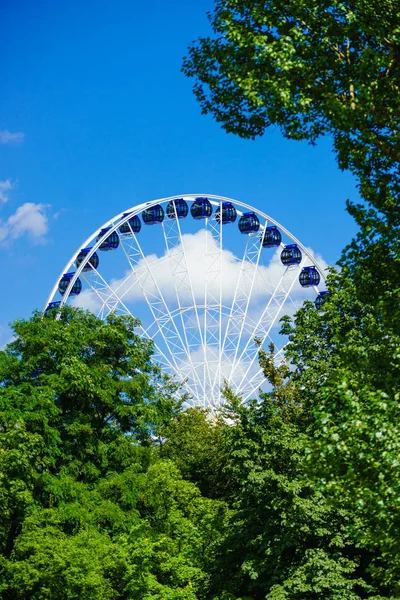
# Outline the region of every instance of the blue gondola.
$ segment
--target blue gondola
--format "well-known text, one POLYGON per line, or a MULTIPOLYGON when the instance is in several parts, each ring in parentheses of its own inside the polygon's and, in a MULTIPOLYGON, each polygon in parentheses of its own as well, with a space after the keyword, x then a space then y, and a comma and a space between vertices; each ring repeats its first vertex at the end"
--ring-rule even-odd
MULTIPOLYGON (((131 235, 132 233, 136 234, 140 232, 141 228, 141 223, 140 218, 136 215, 132 217, 129 220, 124 222, 119 228, 119 232, 122 234, 129 234, 131 235)), ((127 216, 131 213, 124 213, 123 218, 127 216)))
POLYGON ((281 254, 281 261, 285 266, 300 264, 302 259, 302 255, 301 251, 296 244, 295 244, 285 246, 281 254))
POLYGON ((322 306, 326 300, 329 293, 328 291, 321 291, 318 295, 315 300, 315 307, 318 309, 316 310, 321 310, 322 306))
POLYGON ((222 224, 232 223, 236 221, 237 213, 235 207, 229 202, 222 202, 222 212, 220 206, 216 209, 215 214, 216 221, 219 223, 221 222, 221 214, 222 216, 222 224))
POLYGON ((207 198, 199 197, 192 203, 190 211, 192 216, 195 220, 205 219, 203 218, 209 218, 212 214, 212 210, 213 212, 212 206, 210 202, 207 198))
MULTIPOLYGON (((97 269, 99 265, 99 258, 96 252, 94 252, 88 261, 83 268, 83 271, 90 271, 93 269, 97 269)), ((77 268, 84 262, 85 258, 93 248, 89 247, 81 250, 76 259, 75 264, 77 268)))
POLYGON ((161 205, 157 204, 144 210, 142 213, 142 217, 143 221, 146 225, 151 225, 155 224, 160 223, 164 220, 164 211, 161 205))
POLYGON ((276 226, 271 226, 265 228, 262 238, 262 247, 267 248, 276 247, 280 245, 282 240, 282 237, 280 232, 276 226))
POLYGON ((317 286, 320 281, 320 275, 318 271, 315 266, 308 266, 303 268, 299 276, 299 281, 302 287, 306 287, 317 286))
POLYGON ((187 217, 189 210, 187 203, 184 199, 180 198, 181 199, 175 199, 169 202, 166 208, 166 214, 169 219, 177 219, 175 218, 181 219, 187 217))
POLYGON ((35 370, 34 368, 30 373, 30 377, 34 380, 34 385, 38 387, 39 386, 39 382, 38 379, 44 372, 44 370, 42 366, 38 366, 35 370))
MULTIPOLYGON (((113 231, 100 245, 98 249, 102 251, 109 251, 118 248, 119 244, 119 238, 117 232, 113 231)), ((111 229, 111 227, 108 227, 101 230, 97 237, 98 242, 105 234, 105 233, 111 229)))
POLYGON ((36 378, 40 376, 40 375, 44 373, 44 369, 41 367, 37 367, 37 368, 31 371, 30 376, 34 378, 36 378))
POLYGON ((45 310, 45 315, 46 315, 51 311, 59 308, 61 304, 61 301, 53 301, 55 302, 50 302, 47 306, 45 310))
POLYGON ((260 225, 259 220, 257 216, 254 212, 245 212, 241 217, 238 224, 239 231, 243 234, 248 234, 258 232, 260 225))
MULTIPOLYGON (((61 295, 64 295, 69 285, 71 280, 75 274, 73 271, 68 273, 64 274, 59 283, 58 289, 61 295)), ((79 295, 82 289, 82 284, 79 278, 77 278, 70 291, 70 295, 79 295)))

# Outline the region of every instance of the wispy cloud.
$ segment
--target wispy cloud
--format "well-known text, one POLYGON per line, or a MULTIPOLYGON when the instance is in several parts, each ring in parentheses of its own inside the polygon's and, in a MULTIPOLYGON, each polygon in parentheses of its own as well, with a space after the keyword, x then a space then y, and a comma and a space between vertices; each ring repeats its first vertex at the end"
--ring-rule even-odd
POLYGON ((13 215, 8 218, 6 222, 0 222, 0 242, 7 242, 12 241, 26 235, 32 239, 35 243, 43 243, 45 240, 45 236, 48 231, 48 217, 46 213, 48 205, 44 204, 37 204, 28 202, 20 206, 13 215))
POLYGON ((55 213, 53 213, 52 218, 55 220, 57 220, 62 213, 66 211, 66 209, 65 208, 61 208, 60 210, 55 213))
POLYGON ((13 189, 13 185, 10 179, 5 179, 7 180, 0 181, 0 203, 6 203, 8 200, 8 192, 12 190, 13 189))
POLYGON ((0 131, 0 144, 18 144, 23 142, 26 135, 22 132, 11 132, 7 130, 2 130, 4 131, 0 131))

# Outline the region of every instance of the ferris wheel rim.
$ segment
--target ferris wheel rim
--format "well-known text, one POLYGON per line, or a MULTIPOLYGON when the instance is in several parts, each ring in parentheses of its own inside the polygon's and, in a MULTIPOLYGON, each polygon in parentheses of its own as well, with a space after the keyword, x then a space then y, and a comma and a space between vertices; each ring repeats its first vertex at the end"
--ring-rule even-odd
POLYGON ((78 248, 79 248, 65 265, 51 291, 47 299, 44 309, 48 306, 58 289, 58 283, 62 276, 67 272, 70 267, 74 266, 76 258, 82 248, 86 248, 95 237, 104 229, 109 228, 104 234, 93 246, 87 255, 85 260, 77 267, 74 275, 61 301, 60 308, 64 305, 75 282, 92 256, 107 237, 134 216, 139 214, 145 209, 181 198, 186 200, 193 201, 197 198, 202 197, 209 199, 212 204, 216 205, 220 202, 229 202, 255 213, 263 218, 277 227, 299 247, 319 271, 321 278, 325 281, 325 277, 324 270, 303 244, 287 229, 272 217, 263 211, 248 204, 232 198, 213 194, 202 193, 178 194, 138 204, 122 211, 107 221, 92 233, 78 248))
MULTIPOLYGON (((64 274, 74 269, 73 275, 70 277, 68 285, 58 305, 59 309, 67 303, 70 297, 70 293, 75 283, 81 274, 93 292, 97 291, 89 281, 90 277, 86 277, 85 266, 89 263, 91 258, 103 243, 112 233, 117 231, 121 226, 146 209, 165 204, 180 199, 190 202, 200 198, 209 200, 212 205, 217 206, 222 210, 222 203, 231 203, 239 209, 235 212, 240 216, 245 212, 255 213, 266 225, 260 225, 260 232, 247 234, 248 241, 253 235, 253 239, 260 238, 267 225, 272 224, 296 244, 303 254, 301 265, 296 265, 296 269, 302 267, 307 258, 318 270, 321 278, 321 282, 325 282, 325 274, 323 269, 315 258, 303 244, 288 230, 273 218, 263 211, 248 204, 232 198, 211 194, 203 193, 199 194, 178 194, 138 204, 119 213, 107 221, 90 235, 83 244, 79 246, 65 266, 55 283, 46 302, 45 310, 56 295, 59 283, 64 274), (76 267, 76 261, 83 248, 88 250, 80 264, 76 267)), ((218 367, 213 376, 209 374, 211 389, 215 391, 217 383, 220 391, 223 382, 222 369, 222 359, 227 332, 221 333, 223 308, 229 309, 232 314, 235 298, 230 305, 223 306, 222 299, 222 261, 221 263, 219 297, 219 328, 218 332, 220 337, 219 344, 218 367)), ((157 337, 159 332, 169 352, 171 359, 154 343, 159 355, 159 362, 171 370, 175 375, 179 375, 179 368, 168 344, 164 332, 155 319, 150 325, 142 328, 144 337, 150 337, 149 332, 156 324, 158 328, 153 335, 157 337)), ((127 292, 121 295, 117 293, 119 288, 113 290, 109 284, 95 268, 94 270, 105 283, 110 293, 102 303, 100 318, 104 318, 119 306, 128 314, 133 316, 131 311, 122 300, 127 292)), ((191 360, 190 349, 185 336, 185 340, 179 340, 191 366, 191 375, 195 374, 197 378, 195 398, 199 398, 199 389, 204 397, 204 407, 206 407, 206 394, 203 380, 203 392, 201 391, 202 382, 191 360)), ((274 325, 281 310, 288 298, 296 305, 290 293, 297 277, 292 277, 291 286, 284 299, 280 301, 279 309, 270 324, 264 342, 269 337, 269 333, 274 325)), ((230 377, 234 372, 236 367, 240 366, 240 359, 245 355, 251 338, 249 338, 244 349, 237 358, 237 348, 231 368, 230 377)), ((180 334, 176 328, 175 317, 171 313, 161 291, 159 290, 168 316, 179 338, 180 334)), ((193 295, 193 307, 180 308, 173 311, 182 318, 184 310, 200 309, 202 305, 196 302, 193 295)), ((223 247, 222 242, 223 222, 220 218, 218 225, 213 227, 219 228, 219 255, 221 260, 223 247)), ((175 215, 174 221, 177 225, 182 245, 182 236, 175 203, 174 205, 175 215)), ((145 259, 144 254, 137 236, 128 222, 130 231, 145 259)), ((254 353, 251 362, 241 380, 240 387, 254 362, 255 358, 254 353)), ((162 223, 163 234, 167 246, 167 240, 165 226, 170 222, 166 219, 162 223)), ((250 392, 244 387, 243 392, 247 394, 246 398, 260 386, 255 385, 250 392)), ((208 359, 204 353, 204 373, 209 368, 208 359)), ((257 381, 258 372, 251 376, 250 382, 257 381)), ((121 246, 126 254, 122 241, 125 236, 120 231, 121 246)), ((206 218, 206 231, 209 221, 216 220, 215 213, 212 219, 206 218)), ((205 320, 207 313, 207 303, 205 297, 204 304, 205 320)), ((149 301, 142 289, 143 294, 148 306, 152 310, 149 301)), ((151 269, 147 265, 148 272, 156 283, 151 269)), ((216 408, 210 400, 207 406, 212 409, 216 408)), ((256 332, 259 323, 251 325, 256 332)), ((261 244, 259 244, 258 259, 261 255, 261 244)), ((242 267, 246 256, 246 251, 241 262, 242 267)), ((205 326, 203 335, 207 336, 207 330, 205 326)), ((243 327, 239 335, 239 341, 243 333, 243 327)), ((169 261, 170 257, 165 254, 164 258, 169 261)), ((182 251, 186 261, 186 250, 182 251)), ((192 284, 190 282, 192 295, 194 293, 192 284)), ((285 244, 281 241, 280 246, 284 248, 285 244)), ((128 264, 133 268, 127 255, 128 264)), ((313 286, 317 294, 319 289, 313 286)), ((204 342, 204 352, 206 352, 206 346, 204 342)), ((138 283, 134 281, 131 287, 138 283)), ((284 349, 280 348, 279 355, 284 349)), ((246 319, 248 306, 246 306, 246 319)), ((251 290, 249 302, 252 294, 251 290)), ((185 382, 181 375, 181 380, 185 382)), ((293 267, 292 274, 295 271, 293 267)), ((256 277, 256 271, 253 276, 256 277)), ((200 325, 199 330, 201 336, 200 325)), ((131 273, 126 278, 130 277, 131 273)), ((57 317, 59 318, 59 311, 57 317)))

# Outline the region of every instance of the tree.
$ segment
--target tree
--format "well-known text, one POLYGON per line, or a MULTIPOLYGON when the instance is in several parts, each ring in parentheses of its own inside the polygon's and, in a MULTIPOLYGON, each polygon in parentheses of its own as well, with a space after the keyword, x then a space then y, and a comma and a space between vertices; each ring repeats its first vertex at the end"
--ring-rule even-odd
POLYGON ((211 415, 208 411, 198 408, 184 410, 164 429, 165 443, 161 449, 161 455, 170 459, 177 465, 183 477, 196 484, 204 496, 219 499, 226 498, 231 492, 230 488, 231 482, 225 476, 225 459, 223 439, 225 427, 229 427, 221 417, 221 415, 211 415))
POLYGON ((190 48, 183 65, 184 74, 195 79, 194 92, 204 112, 213 114, 226 130, 245 138, 253 138, 263 134, 269 125, 278 125, 285 137, 313 142, 323 135, 331 135, 340 168, 352 170, 359 182, 361 194, 368 203, 366 207, 348 202, 347 208, 356 220, 360 228, 358 235, 344 251, 340 264, 355 281, 357 299, 368 302, 371 295, 375 296, 381 311, 390 321, 395 315, 397 331, 400 326, 400 319, 396 310, 400 280, 398 257, 400 253, 400 115, 400 8, 397 0, 385 0, 378 4, 365 0, 289 0, 283 3, 276 0, 217 0, 213 14, 209 16, 215 36, 201 39, 190 48))
POLYGON ((84 600, 148 599, 192 600, 203 597, 208 584, 207 566, 212 559, 214 545, 224 522, 225 504, 202 497, 196 485, 183 479, 173 462, 159 457, 159 436, 179 412, 179 403, 174 399, 176 389, 151 362, 152 343, 139 338, 135 332, 136 321, 132 318, 111 316, 104 322, 87 312, 65 308, 59 320, 37 313, 29 320, 14 323, 15 339, 0 355, 0 506, 2 517, 0 528, 0 596, 5 600, 79 599, 84 600))
POLYGON ((364 0, 344 1, 289 0, 285 2, 220 0, 211 19, 215 37, 200 39, 190 50, 183 67, 185 74, 196 78, 195 91, 204 112, 211 112, 226 130, 250 138, 261 135, 270 124, 277 124, 286 137, 314 142, 322 135, 331 134, 340 167, 350 169, 358 178, 365 205, 347 204, 360 227, 359 233, 344 251, 339 262, 341 272, 332 271, 328 280, 329 297, 320 313, 309 302, 298 312, 293 323, 286 319, 283 330, 291 339, 285 355, 294 367, 280 385, 280 397, 294 398, 302 415, 308 461, 301 467, 329 503, 352 514, 345 533, 357 548, 370 553, 369 576, 374 587, 382 594, 397 597, 400 589, 400 555, 396 533, 400 519, 398 497, 399 372, 400 324, 399 298, 400 282, 399 126, 400 104, 400 8, 397 1, 387 0, 378 5, 364 0))
POLYGON ((271 393, 260 393, 260 399, 245 406, 226 389, 229 405, 225 413, 232 425, 224 430, 225 471, 231 483, 230 508, 226 530, 216 554, 212 584, 216 598, 244 598, 276 600, 315 600, 322 598, 355 600, 374 596, 376 592, 367 571, 371 556, 368 551, 356 547, 351 541, 347 528, 353 521, 352 511, 344 510, 340 503, 331 504, 306 470, 309 419, 303 414, 308 411, 299 404, 296 386, 285 383, 289 371, 286 366, 276 367, 273 360, 273 348, 268 352, 260 351, 260 362, 272 385, 271 393))
POLYGON ((262 134, 269 125, 278 125, 285 136, 292 139, 315 141, 321 135, 331 134, 340 167, 352 170, 360 181, 362 195, 399 226, 400 212, 396 196, 400 193, 399 151, 400 143, 400 8, 397 0, 384 0, 378 4, 365 0, 217 0, 213 14, 209 16, 215 37, 202 38, 190 48, 183 65, 184 74, 196 79, 194 91, 204 113, 211 113, 226 130, 245 138, 253 138, 262 134))
POLYGON ((398 498, 400 494, 398 475, 399 437, 399 359, 400 338, 396 325, 396 319, 389 321, 381 309, 381 303, 372 296, 368 302, 358 300, 352 279, 343 273, 330 275, 330 296, 319 313, 311 303, 306 303, 299 311, 293 324, 287 319, 283 329, 290 339, 286 355, 296 368, 289 375, 290 387, 296 386, 302 406, 307 407, 309 418, 307 450, 308 462, 305 469, 332 504, 352 512, 354 520, 349 529, 350 538, 357 547, 367 549, 371 554, 369 570, 377 588, 397 597, 400 587, 400 550, 397 533, 400 515, 398 498))

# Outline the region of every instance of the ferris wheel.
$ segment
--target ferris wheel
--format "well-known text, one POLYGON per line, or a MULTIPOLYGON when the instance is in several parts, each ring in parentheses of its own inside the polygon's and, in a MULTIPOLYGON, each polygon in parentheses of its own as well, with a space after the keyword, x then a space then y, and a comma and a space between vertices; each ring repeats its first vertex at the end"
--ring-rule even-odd
POLYGON ((265 347, 273 343, 276 362, 283 361, 286 339, 280 333, 279 319, 286 314, 293 315, 305 299, 314 299, 319 309, 327 292, 318 290, 318 285, 324 282, 324 270, 316 261, 312 251, 306 248, 287 230, 264 212, 236 200, 220 196, 190 194, 159 199, 137 205, 115 216, 98 229, 80 246, 67 263, 49 295, 45 310, 61 308, 66 303, 87 308, 104 320, 110 313, 134 315, 139 318, 138 335, 154 340, 154 360, 180 383, 188 398, 186 404, 216 410, 224 401, 221 389, 226 381, 234 392, 247 402, 266 382, 258 363, 258 343, 265 347))

